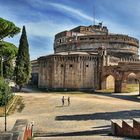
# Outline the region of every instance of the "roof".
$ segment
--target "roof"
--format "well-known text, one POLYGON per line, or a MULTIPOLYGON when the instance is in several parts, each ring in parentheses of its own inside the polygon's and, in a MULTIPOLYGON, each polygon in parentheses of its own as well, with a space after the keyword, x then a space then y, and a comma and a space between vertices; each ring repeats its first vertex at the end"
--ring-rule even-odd
POLYGON ((68 56, 72 55, 70 56, 75 55, 85 55, 86 56, 91 55, 95 55, 95 56, 99 54, 95 52, 82 52, 78 51, 80 52, 76 51, 74 52, 62 52, 48 55, 37 58, 40 59, 49 58, 55 56, 68 56))

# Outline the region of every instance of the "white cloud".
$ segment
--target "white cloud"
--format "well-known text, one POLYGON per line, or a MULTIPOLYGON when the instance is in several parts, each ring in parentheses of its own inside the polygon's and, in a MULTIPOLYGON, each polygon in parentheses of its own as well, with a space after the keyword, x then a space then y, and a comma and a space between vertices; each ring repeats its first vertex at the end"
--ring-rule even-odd
POLYGON ((78 9, 72 8, 72 7, 61 4, 55 3, 48 3, 49 5, 56 8, 57 10, 65 12, 64 11, 68 13, 69 13, 69 14, 74 16, 75 15, 78 19, 79 17, 90 21, 93 21, 93 17, 89 16, 82 11, 78 9))
POLYGON ((105 23, 104 21, 104 25, 108 27, 109 28, 109 32, 119 34, 124 34, 137 38, 139 37, 139 31, 134 27, 131 28, 125 24, 121 24, 116 22, 111 21, 113 20, 108 19, 104 19, 105 23))
POLYGON ((54 23, 54 22, 50 20, 45 20, 47 21, 33 22, 29 23, 25 23, 27 30, 30 36, 31 35, 43 37, 54 37, 55 34, 62 31, 71 29, 72 28, 76 26, 75 24, 70 23, 66 22, 65 24, 63 23, 64 24, 58 23, 54 23))
MULTIPOLYGON (((51 7, 49 6, 56 8, 54 9, 60 12, 64 13, 68 15, 72 15, 71 16, 76 18, 79 19, 83 20, 83 19, 93 22, 93 17, 88 15, 83 11, 77 8, 73 8, 67 5, 57 3, 47 2, 49 1, 37 0, 28 0, 27 2, 31 5, 35 7, 43 9, 47 9, 47 7, 51 7)), ((100 22, 96 19, 95 20, 96 22, 100 22)))
MULTIPOLYGON (((28 13, 29 11, 30 13, 28 14, 35 14, 38 19, 39 19, 38 22, 34 22, 29 20, 25 22, 22 18, 20 21, 16 18, 16 12, 14 15, 9 9, 11 8, 1 5, 0 6, 0 12, 3 18, 5 18, 12 21, 18 26, 22 28, 22 25, 25 25, 26 27, 28 37, 31 36, 36 36, 48 38, 49 37, 53 38, 56 33, 66 30, 68 30, 77 26, 80 24, 76 24, 75 21, 68 18, 66 17, 69 16, 74 17, 74 18, 79 20, 81 24, 84 23, 88 23, 93 22, 93 17, 89 15, 85 14, 87 13, 81 9, 75 8, 65 4, 56 3, 50 2, 43 0, 26 0, 30 6, 34 7, 36 9, 37 13, 31 13, 29 8, 24 11, 28 13), (45 13, 41 12, 47 10, 47 8, 51 8, 51 9, 62 13, 66 16, 65 20, 59 19, 59 17, 52 17, 54 16, 48 13, 48 18, 45 13), (86 22, 81 22, 84 21, 86 22)), ((126 23, 115 22, 107 17, 106 19, 101 19, 103 20, 105 25, 108 26, 110 32, 131 35, 129 36, 139 37, 139 26, 134 27, 130 28, 126 23)), ((34 55, 32 51, 32 56, 34 57, 45 54, 49 50, 42 48, 41 50, 39 45, 37 49, 37 43, 36 45, 36 49, 35 51, 35 46, 31 46, 33 47, 34 55)), ((133 10, 138 12, 132 12, 136 14, 136 17, 139 17, 139 9, 136 7, 133 7, 129 4, 127 7, 127 11, 131 12, 133 10)), ((19 35, 10 40, 13 42, 17 45, 18 45, 20 36, 19 35)), ((52 41, 48 46, 52 47, 53 41, 51 40, 52 41)), ((46 45, 47 46, 44 42, 43 44, 44 46, 46 45)), ((96 22, 100 22, 97 20, 96 18, 96 22)), ((134 6, 135 4, 132 2, 134 6)))

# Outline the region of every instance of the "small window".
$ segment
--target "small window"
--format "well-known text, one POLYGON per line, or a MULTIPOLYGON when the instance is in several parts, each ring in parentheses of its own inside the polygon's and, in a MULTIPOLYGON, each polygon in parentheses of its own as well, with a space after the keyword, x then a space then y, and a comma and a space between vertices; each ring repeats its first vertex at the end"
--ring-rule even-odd
POLYGON ((59 42, 62 43, 62 40, 60 38, 59 42))
POLYGON ((61 66, 62 67, 64 67, 62 63, 61 66))
POLYGON ((72 63, 71 65, 70 63, 70 67, 73 67, 72 63))
POLYGON ((89 67, 89 65, 86 65, 86 67, 89 67))

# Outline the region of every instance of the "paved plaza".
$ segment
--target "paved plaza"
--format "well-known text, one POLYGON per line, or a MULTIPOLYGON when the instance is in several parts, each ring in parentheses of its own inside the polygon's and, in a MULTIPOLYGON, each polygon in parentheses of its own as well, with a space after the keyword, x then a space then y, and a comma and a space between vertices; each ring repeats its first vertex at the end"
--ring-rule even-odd
MULTIPOLYGON (((123 139, 121 138, 117 138, 105 136, 109 133, 110 127, 110 119, 123 119, 136 118, 140 118, 140 98, 137 96, 138 92, 132 93, 127 93, 115 94, 117 93, 110 94, 104 93, 106 94, 97 93, 99 94, 79 93, 69 93, 71 92, 61 94, 59 93, 42 93, 36 92, 26 93, 22 93, 16 93, 17 95, 21 95, 23 98, 25 106, 21 113, 15 111, 15 113, 7 117, 8 123, 8 130, 10 130, 14 124, 17 119, 27 119, 30 121, 34 121, 34 128, 35 136, 48 136, 48 138, 35 138, 36 140, 61 139, 83 139, 87 140, 94 139, 123 139), (65 99, 70 96, 71 102, 70 106, 67 105, 67 100, 65 100, 65 104, 66 105, 62 106, 62 96, 65 96, 65 99), (57 138, 52 136, 57 136, 57 138)), ((4 119, 2 116, 0 119, 0 131, 4 130, 4 119)))

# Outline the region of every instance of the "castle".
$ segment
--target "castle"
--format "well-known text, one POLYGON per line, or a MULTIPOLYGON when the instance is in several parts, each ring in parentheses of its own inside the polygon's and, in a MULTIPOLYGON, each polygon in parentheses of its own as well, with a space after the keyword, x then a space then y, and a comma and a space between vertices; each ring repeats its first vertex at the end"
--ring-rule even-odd
MULTIPOLYGON (((100 22, 99 25, 87 26, 79 26, 75 28, 68 31, 64 31, 59 33, 55 35, 54 46, 54 54, 49 55, 38 58, 38 87, 42 88, 53 89, 77 90, 88 89, 93 89, 109 88, 114 86, 114 78, 108 75, 108 79, 106 82, 102 82, 103 67, 112 66, 117 66, 121 61, 122 63, 129 62, 138 62, 139 60, 138 51, 139 47, 139 43, 138 39, 131 37, 127 35, 109 33, 107 27, 102 25, 100 22)), ((34 71, 35 66, 32 70, 34 71)))

